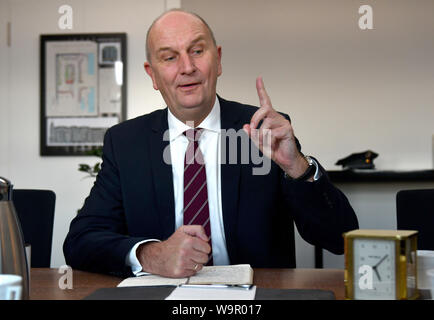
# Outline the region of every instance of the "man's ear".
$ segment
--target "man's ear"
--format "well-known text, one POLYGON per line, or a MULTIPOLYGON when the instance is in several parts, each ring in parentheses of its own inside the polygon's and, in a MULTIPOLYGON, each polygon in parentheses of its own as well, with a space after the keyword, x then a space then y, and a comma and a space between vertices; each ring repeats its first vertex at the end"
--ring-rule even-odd
POLYGON ((217 71, 217 75, 220 76, 222 73, 222 66, 221 61, 222 53, 221 46, 218 46, 217 49, 217 64, 218 62, 217 69, 218 67, 217 71))
POLYGON ((155 90, 159 90, 157 85, 153 71, 151 66, 149 62, 145 62, 144 65, 145 70, 147 74, 151 77, 153 84, 153 86, 155 90))

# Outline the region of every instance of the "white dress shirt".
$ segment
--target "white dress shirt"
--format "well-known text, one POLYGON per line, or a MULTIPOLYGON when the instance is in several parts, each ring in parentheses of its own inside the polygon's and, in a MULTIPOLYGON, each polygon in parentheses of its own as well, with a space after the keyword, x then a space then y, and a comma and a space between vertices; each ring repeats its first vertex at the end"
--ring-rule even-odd
MULTIPOLYGON (((199 147, 203 155, 205 164, 207 182, 208 200, 211 228, 213 263, 216 265, 226 265, 230 264, 226 246, 222 211, 221 188, 221 158, 220 160, 221 136, 220 105, 217 96, 214 105, 211 111, 198 127, 204 129, 199 139, 199 147)), ((177 229, 183 225, 184 185, 184 158, 189 141, 182 133, 191 128, 174 116, 168 108, 168 121, 174 193, 175 201, 175 228, 177 229)), ((150 241, 161 241, 157 239, 148 239, 138 243, 132 248, 127 256, 126 263, 132 268, 132 272, 136 275, 141 275, 143 274, 141 265, 137 257, 136 251, 140 244, 150 241)))

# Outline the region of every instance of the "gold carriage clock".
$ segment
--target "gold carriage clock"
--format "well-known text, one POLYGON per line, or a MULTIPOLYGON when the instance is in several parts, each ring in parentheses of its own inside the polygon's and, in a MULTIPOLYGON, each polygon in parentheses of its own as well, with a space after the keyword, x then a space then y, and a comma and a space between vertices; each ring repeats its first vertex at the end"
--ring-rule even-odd
POLYGON ((345 295, 346 299, 368 300, 390 300, 413 299, 418 298, 417 281, 417 231, 401 230, 367 230, 361 229, 351 231, 344 234, 345 252, 345 295))

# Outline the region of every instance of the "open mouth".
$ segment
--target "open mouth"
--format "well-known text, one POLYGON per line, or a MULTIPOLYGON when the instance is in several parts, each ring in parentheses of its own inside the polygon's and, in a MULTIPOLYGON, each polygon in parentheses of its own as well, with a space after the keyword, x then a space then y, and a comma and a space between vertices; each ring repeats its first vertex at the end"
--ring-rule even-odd
POLYGON ((180 85, 179 84, 179 88, 181 88, 183 90, 190 90, 195 88, 199 86, 200 84, 200 82, 193 82, 195 83, 191 83, 180 85))

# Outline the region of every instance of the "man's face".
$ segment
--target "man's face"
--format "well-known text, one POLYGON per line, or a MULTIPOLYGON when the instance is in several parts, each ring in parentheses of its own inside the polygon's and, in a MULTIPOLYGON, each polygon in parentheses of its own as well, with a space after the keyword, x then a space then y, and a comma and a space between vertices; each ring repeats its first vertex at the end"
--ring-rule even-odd
POLYGON ((181 12, 170 12, 155 23, 149 35, 149 45, 151 61, 145 63, 145 70, 151 76, 154 88, 160 91, 165 101, 174 115, 183 120, 193 120, 203 115, 207 115, 215 102, 217 77, 221 75, 221 48, 214 45, 212 38, 207 28, 197 17, 181 12))

